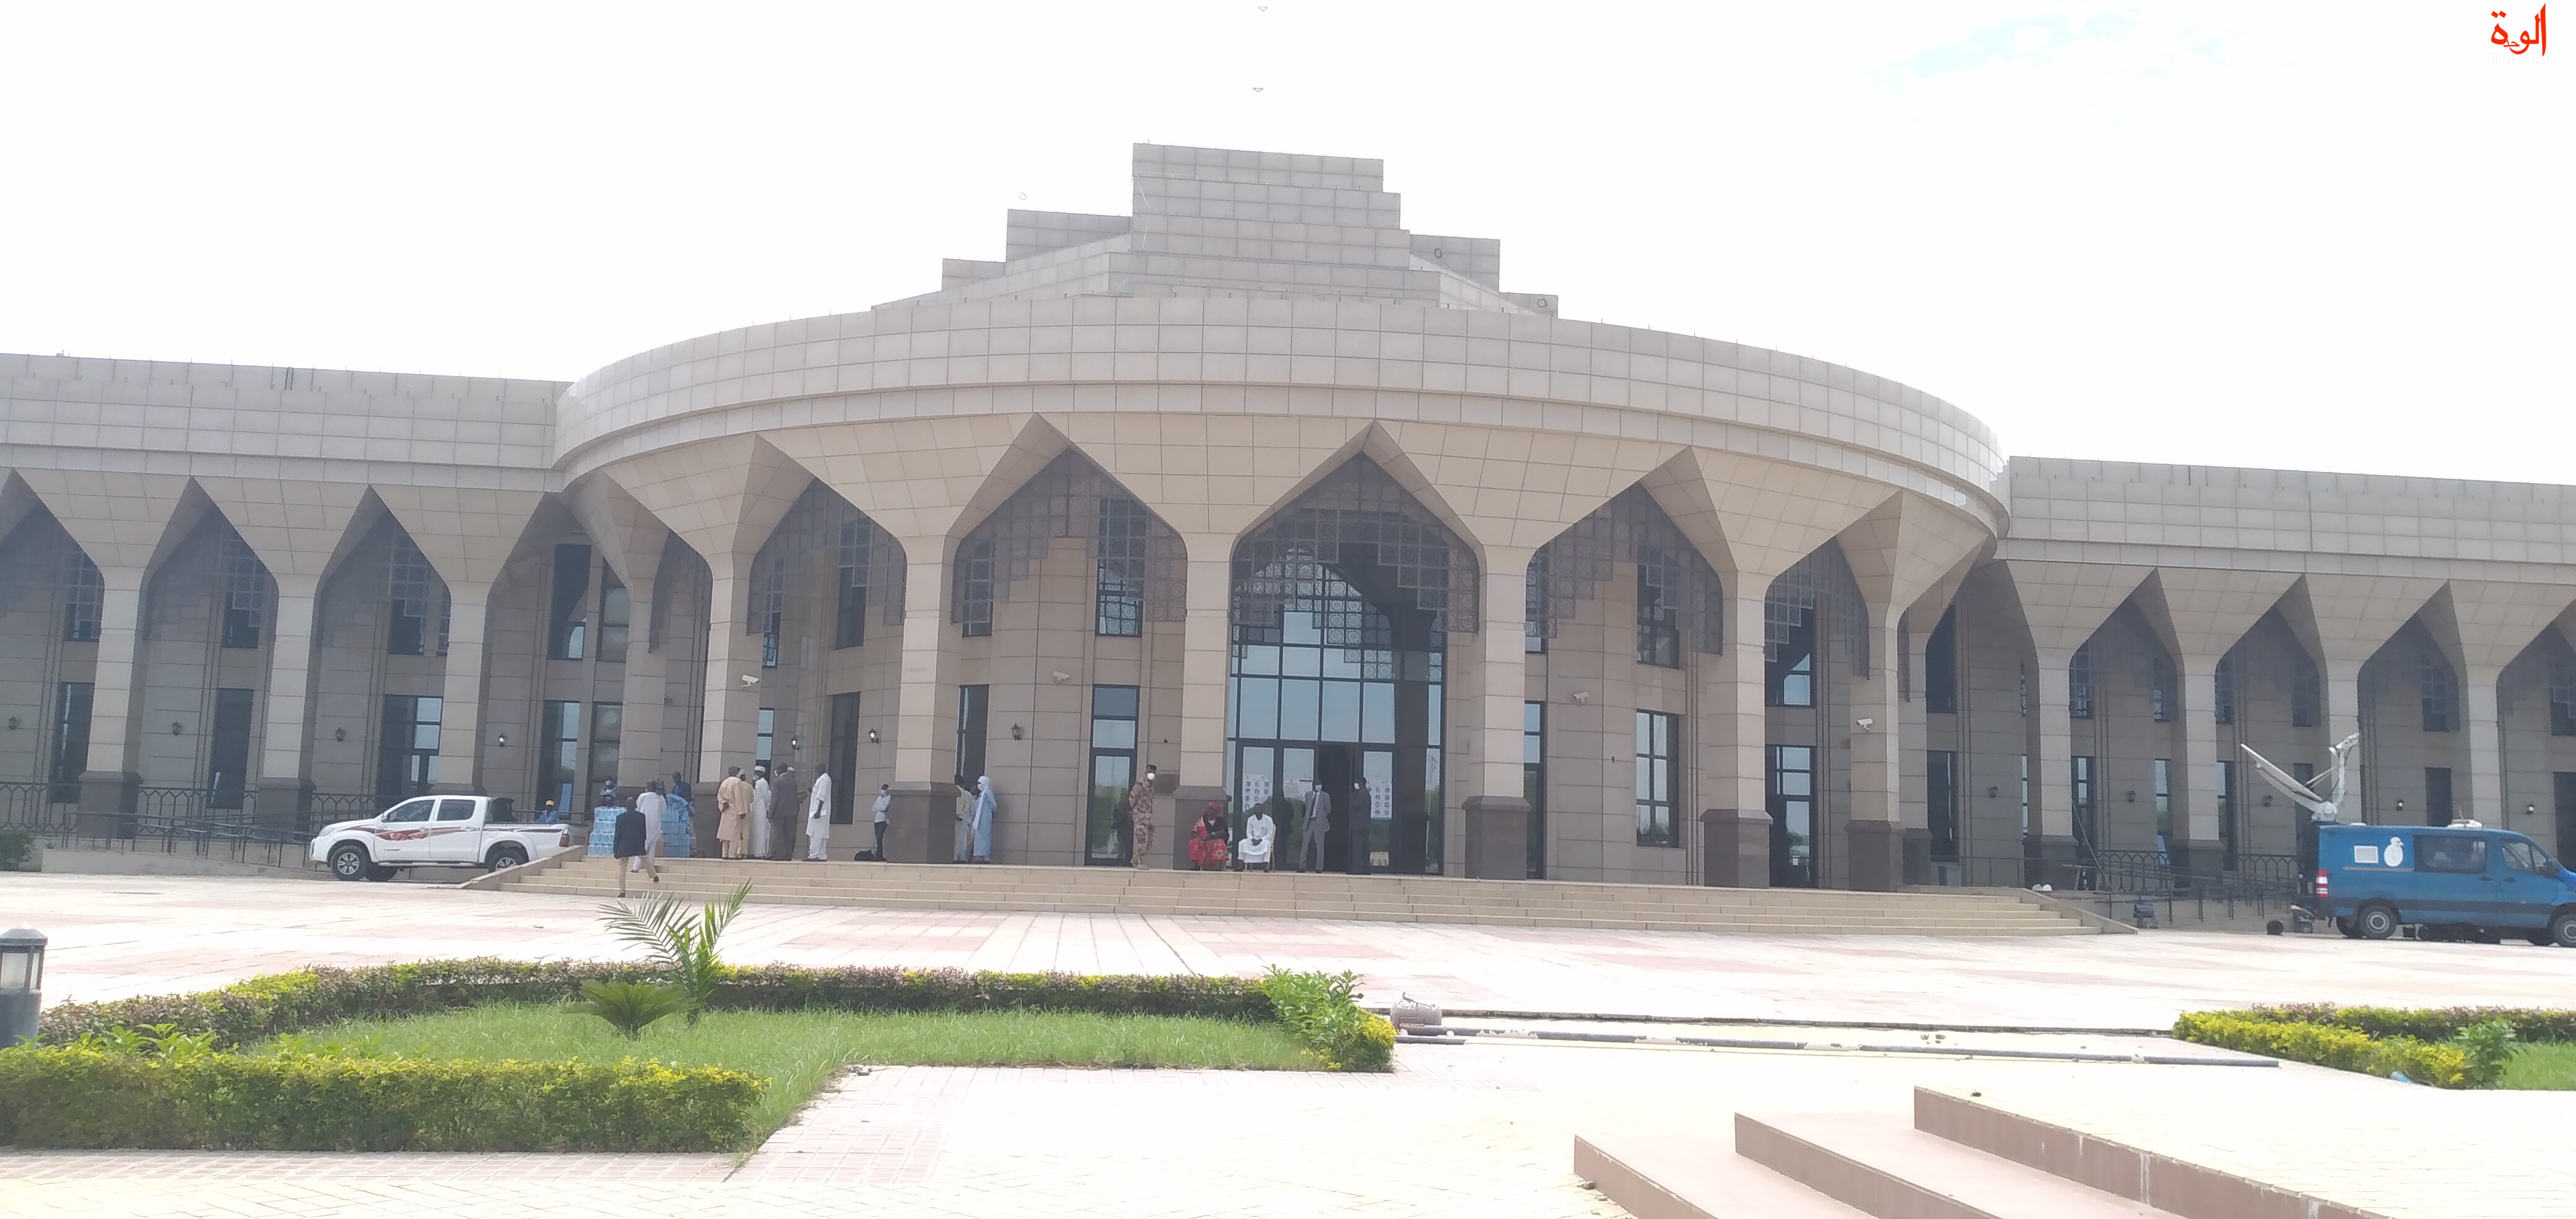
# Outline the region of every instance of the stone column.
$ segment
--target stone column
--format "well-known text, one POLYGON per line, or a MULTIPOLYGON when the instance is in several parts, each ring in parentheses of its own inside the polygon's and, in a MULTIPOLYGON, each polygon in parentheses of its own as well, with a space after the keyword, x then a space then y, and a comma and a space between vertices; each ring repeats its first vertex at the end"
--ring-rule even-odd
MULTIPOLYGON (((2069 699, 2069 672, 2073 649, 2039 648, 2027 678, 2036 746, 2030 777, 2030 797, 2040 838, 2041 880, 2062 890, 2074 887, 2077 852, 2072 804, 2072 727, 2069 699)), ((2097 772, 2095 796, 2097 811, 2101 796, 2097 772)))
POLYGON ((954 722, 955 701, 948 688, 950 676, 949 624, 946 620, 948 540, 943 536, 898 538, 907 559, 900 679, 896 702, 894 764, 886 850, 890 862, 952 863, 958 794, 953 783, 954 722))
MULTIPOLYGON (((2329 748, 2360 731, 2359 673, 2367 658, 2367 653, 2353 659, 2329 658, 2323 664, 2322 716, 2326 726, 2325 745, 2329 748)), ((2370 819, 2364 781, 2370 777, 2362 764, 2366 749, 2356 749, 2347 761, 2344 802, 2338 813, 2343 821, 2362 822, 2370 819)), ((2302 810, 2294 813, 2293 826, 2304 824, 2309 814, 2302 810)), ((2321 752, 2314 763, 2322 771, 2330 756, 2321 752)), ((2287 769, 2294 759, 2273 759, 2287 769)))
MULTIPOLYGON (((2174 776, 2174 823, 2179 839, 2176 863, 2197 872, 2214 873, 2223 870, 2224 852, 2216 777, 2218 764, 2232 760, 2221 756, 2215 716, 2215 672, 2221 656, 2185 655, 2179 659, 2183 727, 2181 756, 2174 761, 2180 773, 2174 776)), ((2231 799, 2241 799, 2250 770, 2240 765, 2231 799)))
POLYGON ((630 627, 621 688, 623 722, 617 778, 622 791, 630 796, 651 780, 668 777, 661 769, 666 740, 665 730, 670 718, 666 713, 670 656, 668 639, 659 649, 652 646, 651 610, 654 587, 630 584, 630 627))
POLYGON ((1526 578, 1532 549, 1487 547, 1481 573, 1478 687, 1474 705, 1476 718, 1465 738, 1473 742, 1472 766, 1466 768, 1474 777, 1473 793, 1461 805, 1465 827, 1465 874, 1471 878, 1526 879, 1531 805, 1523 794, 1522 728, 1526 690, 1526 578))
POLYGON ((312 784, 307 771, 311 745, 308 732, 315 667, 319 576, 275 573, 277 592, 255 809, 260 824, 274 828, 297 828, 308 808, 312 784))
POLYGON ((2491 827, 2507 826, 2501 734, 2500 680, 2501 666, 2475 665, 2463 671, 2460 704, 2469 757, 2469 782, 2465 793, 2454 789, 2453 816, 2474 818, 2491 827))
POLYGON ((1183 538, 1188 559, 1183 630, 1180 755, 1174 772, 1161 777, 1173 793, 1173 800, 1156 800, 1156 844, 1167 858, 1154 861, 1154 866, 1185 866, 1187 836, 1179 823, 1210 802, 1223 801, 1234 811, 1224 780, 1231 643, 1230 620, 1233 536, 1197 533, 1183 538))
MULTIPOLYGON (((1904 709, 1899 678, 1905 640, 1893 620, 1894 611, 1873 609, 1886 620, 1870 623, 1872 661, 1871 674, 1851 681, 1850 763, 1852 804, 1846 832, 1851 855, 1847 882, 1853 890, 1890 892, 1904 884, 1902 805, 1902 721, 1904 709)), ((1829 723, 1823 726, 1827 737, 1843 728, 1829 723)))
POLYGON ((763 699, 762 686, 745 684, 741 677, 765 678, 761 663, 762 638, 746 633, 750 554, 709 555, 711 573, 708 656, 703 679, 705 695, 699 753, 692 780, 698 804, 712 809, 715 790, 729 767, 741 767, 748 774, 757 734, 757 712, 763 699))
POLYGON ((1703 884, 1724 887, 1769 887, 1772 819, 1767 809, 1767 718, 1765 692, 1764 604, 1771 576, 1737 572, 1724 582, 1723 651, 1703 661, 1701 803, 1703 834, 1703 884))
POLYGON ((94 673, 87 759, 79 784, 84 835, 130 837, 130 818, 135 811, 140 781, 134 765, 134 710, 137 702, 138 662, 143 586, 147 573, 142 567, 100 567, 104 588, 94 673))
MULTIPOLYGON (((443 682, 436 793, 483 794, 479 767, 483 732, 481 724, 491 584, 449 581, 450 624, 443 682)), ((536 742, 522 742, 523 747, 533 748, 536 742)))

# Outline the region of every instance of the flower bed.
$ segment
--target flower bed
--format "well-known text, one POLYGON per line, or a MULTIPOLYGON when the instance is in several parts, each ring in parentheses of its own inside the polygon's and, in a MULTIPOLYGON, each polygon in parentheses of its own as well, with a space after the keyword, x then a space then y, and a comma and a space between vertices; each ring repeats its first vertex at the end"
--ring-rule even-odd
POLYGON ((2239 1012, 2188 1013, 2179 1018, 2172 1033, 2177 1039, 2448 1088, 2523 1086, 2512 1079, 2514 1060, 2533 1049, 2576 1041, 2576 1011, 2492 1008, 2398 1009, 2302 1004, 2259 1007, 2239 1012))

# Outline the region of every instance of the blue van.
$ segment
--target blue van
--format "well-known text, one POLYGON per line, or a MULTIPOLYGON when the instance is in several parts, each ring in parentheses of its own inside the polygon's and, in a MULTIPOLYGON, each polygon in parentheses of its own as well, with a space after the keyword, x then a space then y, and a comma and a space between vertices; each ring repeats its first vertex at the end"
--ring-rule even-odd
POLYGON ((2327 824, 2319 827, 2315 904, 2348 938, 2388 939, 2400 925, 2412 924, 2489 940, 2513 933, 2538 944, 2576 948, 2576 877, 2525 834, 2476 826, 2423 827, 2398 825, 2327 824))

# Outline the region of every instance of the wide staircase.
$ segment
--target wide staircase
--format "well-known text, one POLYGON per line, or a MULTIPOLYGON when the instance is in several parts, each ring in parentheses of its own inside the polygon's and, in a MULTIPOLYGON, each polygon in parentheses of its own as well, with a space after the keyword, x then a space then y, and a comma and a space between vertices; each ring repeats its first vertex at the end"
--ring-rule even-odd
POLYGON ((2280 1179, 2318 1175, 2287 1170, 2258 1156, 2220 1156, 2204 1144, 2155 1150, 1984 1100, 1962 1089, 1916 1088, 1911 1112, 1829 1113, 1789 1111, 1736 1114, 1730 1150, 1721 1139, 1659 1135, 1578 1136, 1574 1148, 1574 1172, 1639 1219, 2149 1219, 2263 1219, 2270 1216, 2363 1219, 2381 1214, 2314 1195, 2280 1179))
MULTIPOLYGON (((629 890, 662 891, 693 898, 721 896, 748 880, 751 902, 898 909, 1241 916, 1669 931, 1972 936, 2091 935, 2107 928, 2042 896, 2011 891, 1867 893, 1794 889, 1728 889, 1679 886, 1368 875, 1177 871, 1071 867, 742 861, 666 859, 658 887, 635 878, 629 890)), ((599 898, 618 894, 620 860, 560 856, 470 881, 467 887, 599 898)))

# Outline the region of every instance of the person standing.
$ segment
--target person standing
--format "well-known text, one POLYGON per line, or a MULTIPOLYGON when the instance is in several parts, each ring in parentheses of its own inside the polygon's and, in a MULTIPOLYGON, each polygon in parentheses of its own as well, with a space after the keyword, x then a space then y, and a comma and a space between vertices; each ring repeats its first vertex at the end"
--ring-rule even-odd
POLYGON ((644 796, 660 797, 652 791, 639 791, 631 809, 617 809, 616 838, 608 851, 618 862, 618 897, 626 897, 626 876, 644 868, 644 847, 652 838, 644 829, 644 796))
POLYGON ((969 849, 972 862, 986 864, 992 862, 994 820, 997 810, 997 796, 989 775, 979 777, 975 794, 970 804, 969 833, 969 849))
POLYGON ((773 834, 771 858, 783 861, 795 859, 795 841, 797 834, 797 823, 803 810, 800 798, 799 773, 791 761, 777 768, 771 777, 773 834))
POLYGON ((808 800, 806 816, 806 830, 808 845, 806 857, 807 861, 825 861, 828 857, 828 842, 831 825, 831 812, 833 779, 826 765, 818 768, 808 800))
POLYGON ((1307 795, 1302 824, 1302 842, 1298 872, 1324 872, 1327 858, 1326 846, 1332 802, 1324 787, 1318 783, 1310 787, 1307 795))
POLYGON ((725 779, 720 783, 717 795, 718 823, 716 836, 720 845, 721 858, 742 859, 747 838, 751 793, 749 786, 741 777, 741 767, 729 767, 725 779))
POLYGON ((882 784, 871 805, 874 840, 874 858, 880 862, 886 861, 885 838, 889 821, 891 798, 890 784, 882 784))
POLYGON ((667 803, 660 780, 655 779, 636 797, 630 813, 640 823, 636 831, 641 837, 637 852, 630 857, 626 852, 627 815, 621 815, 617 831, 615 854, 628 859, 627 869, 621 873, 621 897, 624 893, 626 872, 646 870, 654 884, 659 882, 659 859, 664 838, 663 821, 667 803))
POLYGON ((767 859, 772 851, 772 830, 771 817, 773 793, 766 766, 755 766, 751 789, 751 812, 749 820, 750 839, 749 858, 767 859))
POLYGON ((1131 867, 1149 870, 1155 837, 1155 817, 1154 804, 1156 776, 1150 768, 1145 775, 1139 777, 1131 787, 1128 802, 1131 825, 1130 840, 1131 867))

